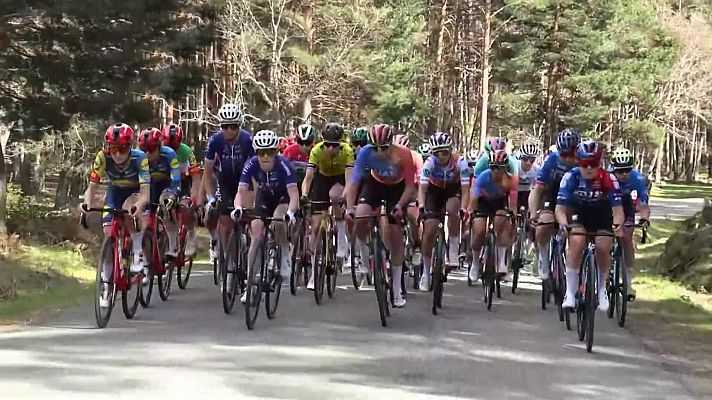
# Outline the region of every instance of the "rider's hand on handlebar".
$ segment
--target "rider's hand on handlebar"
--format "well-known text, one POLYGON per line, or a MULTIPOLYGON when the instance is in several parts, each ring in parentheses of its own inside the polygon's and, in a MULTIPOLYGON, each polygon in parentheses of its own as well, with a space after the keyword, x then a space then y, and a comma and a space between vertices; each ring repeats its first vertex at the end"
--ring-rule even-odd
POLYGON ((85 202, 84 202, 80 204, 79 208, 80 212, 85 213, 87 213, 91 206, 89 203, 85 202))
POLYGON ((231 213, 230 215, 232 220, 236 222, 240 220, 241 220, 243 213, 243 208, 239 207, 236 207, 231 213))
POLYGON ((647 219, 641 218, 638 224, 642 227, 647 229, 650 225, 650 221, 647 219))
POLYGON ((394 220, 399 221, 403 218, 403 211, 400 205, 396 204, 393 208, 390 213, 391 216, 394 220))

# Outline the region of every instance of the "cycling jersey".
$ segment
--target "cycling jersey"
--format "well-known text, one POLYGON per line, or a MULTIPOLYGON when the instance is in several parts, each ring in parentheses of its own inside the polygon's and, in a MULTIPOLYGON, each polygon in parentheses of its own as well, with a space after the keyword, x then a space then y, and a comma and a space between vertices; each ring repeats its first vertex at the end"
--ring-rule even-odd
MULTIPOLYGON (((474 176, 477 177, 483 172, 489 169, 489 154, 485 152, 480 157, 477 161, 474 167, 474 176)), ((512 155, 508 155, 508 169, 510 174, 514 174, 518 173, 519 160, 515 159, 517 158, 512 155)))
POLYGON ((465 159, 461 157, 459 159, 454 152, 446 164, 440 164, 435 156, 431 156, 425 161, 420 178, 420 184, 428 183, 438 187, 445 188, 447 185, 459 182, 461 186, 466 186, 470 184, 470 169, 465 159))
POLYGON ((545 205, 548 203, 548 207, 544 207, 553 211, 556 205, 556 201, 559 191, 559 187, 564 174, 571 170, 575 166, 570 166, 562 162, 558 152, 551 152, 546 158, 543 165, 538 171, 535 185, 543 185, 546 190, 543 198, 545 205))
POLYGON ((584 179, 581 175, 580 168, 576 167, 566 173, 562 179, 557 198, 557 204, 570 207, 583 206, 584 207, 608 202, 611 207, 621 206, 621 194, 619 184, 617 178, 611 173, 606 171, 601 168, 595 178, 590 180, 584 179))
POLYGON ((271 200, 269 199, 278 200, 288 195, 287 188, 296 187, 295 173, 289 161, 280 155, 275 155, 274 167, 272 171, 263 171, 260 166, 257 156, 252 157, 246 161, 238 186, 248 187, 253 180, 257 183, 257 189, 260 194, 260 199, 271 200))
POLYGON ((354 171, 352 178, 352 183, 359 183, 369 169, 372 177, 379 182, 388 185, 392 185, 412 179, 415 175, 415 166, 411 152, 407 147, 397 144, 392 144, 389 156, 386 158, 382 158, 376 155, 373 146, 369 145, 362 147, 357 156, 354 171))
POLYGON ((136 189, 141 185, 150 183, 151 179, 148 161, 144 152, 136 149, 131 149, 127 162, 123 165, 119 165, 115 163, 112 157, 108 154, 108 150, 100 150, 96 155, 89 178, 91 182, 100 183, 103 178, 107 177, 109 187, 115 186, 121 188, 136 189))
POLYGON ((528 171, 524 171, 520 164, 518 175, 518 191, 523 192, 529 192, 533 187, 536 181, 538 170, 536 166, 532 165, 528 171))
POLYGON ((195 155, 192 148, 185 143, 181 143, 177 151, 176 150, 176 155, 181 176, 182 179, 187 178, 189 175, 198 174, 200 173, 200 169, 197 162, 195 155))
POLYGON ((424 161, 420 154, 413 150, 411 150, 412 159, 415 167, 414 183, 417 185, 420 179, 422 172, 423 167, 424 165, 424 161))
POLYGON ((247 130, 241 129, 239 134, 231 143, 226 140, 222 131, 218 131, 211 136, 208 142, 205 158, 206 162, 214 162, 214 166, 220 186, 224 189, 233 188, 239 180, 246 160, 255 155, 252 143, 252 138, 250 134, 247 130))
POLYGON ((480 198, 493 199, 509 197, 509 201, 513 203, 517 201, 518 185, 518 180, 517 176, 507 176, 499 183, 495 182, 493 172, 488 169, 477 176, 474 186, 471 192, 472 198, 480 198))
POLYGON ((180 173, 178 167, 178 163, 175 151, 171 148, 167 146, 161 146, 158 158, 152 162, 150 160, 150 155, 146 155, 149 160, 149 168, 151 179, 151 183, 166 182, 171 182, 170 187, 176 194, 180 185, 180 173))
POLYGON ((619 179, 618 182, 620 187, 621 195, 624 201, 632 201, 635 205, 639 204, 648 205, 649 199, 645 177, 637 170, 633 169, 630 174, 629 179, 625 182, 619 179))
POLYGON ((311 168, 316 168, 319 173, 326 176, 336 176, 345 174, 345 169, 354 166, 354 154, 350 145, 343 142, 340 145, 341 147, 338 153, 332 158, 326 151, 325 146, 325 142, 320 142, 313 147, 309 156, 308 166, 311 168))
POLYGON ((303 181, 308 165, 309 157, 309 153, 305 154, 301 151, 300 145, 296 143, 293 143, 286 148, 282 154, 284 158, 290 161, 295 171, 297 177, 297 181, 299 182, 303 181))

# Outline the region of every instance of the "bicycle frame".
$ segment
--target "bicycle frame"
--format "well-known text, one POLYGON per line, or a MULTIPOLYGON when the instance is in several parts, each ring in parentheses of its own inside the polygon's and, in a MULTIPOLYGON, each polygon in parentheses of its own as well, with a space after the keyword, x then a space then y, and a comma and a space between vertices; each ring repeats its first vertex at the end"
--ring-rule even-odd
POLYGON ((163 261, 164 256, 160 251, 158 241, 158 227, 162 222, 158 215, 159 204, 155 203, 149 205, 149 211, 147 215, 146 231, 151 231, 152 245, 149 264, 154 266, 155 270, 151 272, 156 275, 163 275, 165 268, 163 261))

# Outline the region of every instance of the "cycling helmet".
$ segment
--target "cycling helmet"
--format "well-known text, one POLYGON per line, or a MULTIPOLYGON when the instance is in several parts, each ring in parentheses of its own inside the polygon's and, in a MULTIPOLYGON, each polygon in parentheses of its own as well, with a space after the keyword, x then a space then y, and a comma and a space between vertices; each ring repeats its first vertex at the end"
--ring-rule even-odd
POLYGON ((418 147, 417 152, 422 156, 427 156, 429 155, 431 151, 431 147, 429 143, 423 143, 418 147))
POLYGON ((429 138, 429 142, 431 153, 439 150, 448 149, 452 149, 452 140, 450 135, 446 132, 437 132, 429 138))
POLYGON ((391 125, 385 124, 377 124, 372 126, 369 133, 368 138, 369 144, 376 146, 382 146, 389 145, 392 143, 393 133, 393 129, 391 125))
POLYGON ((129 125, 121 123, 117 123, 108 127, 105 133, 104 139, 107 145, 129 146, 133 143, 134 133, 133 129, 129 125))
POLYGON ((409 145, 409 139, 407 135, 401 134, 396 134, 393 140, 394 143, 402 145, 406 147, 410 146, 409 145))
POLYGON ((340 124, 336 123, 328 123, 325 127, 322 136, 325 142, 337 143, 341 142, 344 135, 344 128, 340 124))
POLYGON ((367 143, 368 139, 368 132, 369 134, 368 128, 362 127, 360 127, 353 131, 352 135, 351 136, 351 140, 352 144, 364 146, 367 143))
POLYGON ((182 141, 183 135, 180 126, 172 123, 164 126, 162 132, 162 136, 163 144, 177 151, 182 141))
POLYGON ((221 125, 228 124, 236 124, 241 125, 243 121, 242 118, 242 113, 239 106, 235 104, 230 103, 222 105, 218 112, 219 119, 221 125))
POLYGON ((578 144, 576 151, 576 156, 578 160, 591 160, 600 161, 602 157, 602 151, 596 140, 588 139, 578 144))
POLYGON ((498 137, 489 138, 485 146, 485 150, 490 151, 505 150, 506 146, 506 141, 503 139, 498 137))
POLYGON ((537 145, 535 144, 522 144, 519 151, 520 153, 520 157, 537 157, 539 154, 539 150, 537 145))
POLYGON ((298 126, 295 137, 302 142, 313 142, 316 138, 316 134, 317 134, 316 130, 312 125, 308 124, 302 124, 298 126))
POLYGON ((156 128, 147 128, 142 130, 140 134, 138 139, 139 145, 139 149, 145 152, 151 152, 155 150, 161 146, 162 137, 163 135, 161 131, 156 128))
POLYGON ((480 156, 479 151, 475 149, 469 150, 466 154, 465 158, 468 164, 468 165, 472 165, 476 164, 480 156))
POLYGON ((632 153, 628 149, 620 147, 613 151, 610 157, 613 169, 623 169, 632 168, 634 164, 634 159, 632 153))
POLYGON ((557 139, 557 144, 556 142, 557 150, 561 153, 572 153, 576 151, 577 147, 581 141, 580 134, 575 130, 570 128, 566 128, 559 133, 557 139))
POLYGON ((505 150, 496 150, 489 153, 489 166, 505 167, 508 166, 508 155, 505 150))
POLYGON ((273 131, 267 130, 261 130, 256 133, 253 137, 253 147, 255 150, 276 149, 278 148, 280 143, 280 139, 273 131))

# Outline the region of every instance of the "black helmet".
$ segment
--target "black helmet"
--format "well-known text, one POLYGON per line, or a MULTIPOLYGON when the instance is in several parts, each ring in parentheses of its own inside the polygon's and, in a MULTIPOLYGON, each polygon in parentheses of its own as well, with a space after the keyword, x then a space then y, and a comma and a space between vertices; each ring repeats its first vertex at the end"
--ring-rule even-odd
POLYGON ((340 124, 336 123, 328 123, 324 129, 322 136, 324 141, 327 142, 337 143, 341 141, 344 135, 344 128, 340 124))

